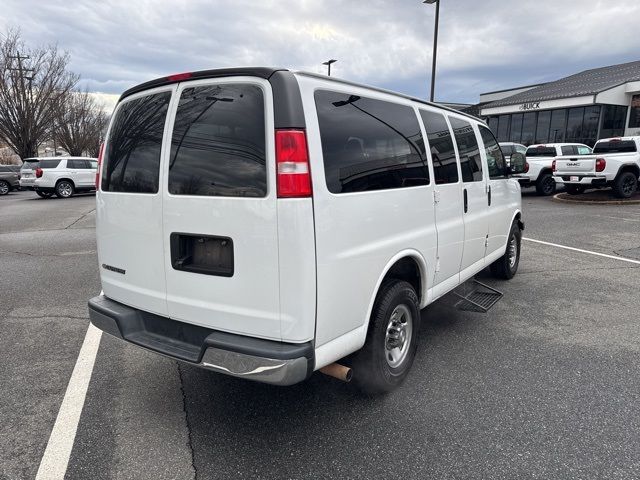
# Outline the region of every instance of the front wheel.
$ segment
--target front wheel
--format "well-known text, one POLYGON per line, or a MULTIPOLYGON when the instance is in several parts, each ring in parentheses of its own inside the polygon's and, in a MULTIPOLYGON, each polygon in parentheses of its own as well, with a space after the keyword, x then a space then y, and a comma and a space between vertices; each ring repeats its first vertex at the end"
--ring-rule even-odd
POLYGON ((545 196, 549 196, 554 194, 556 190, 556 183, 551 174, 542 174, 536 183, 536 190, 539 195, 545 196))
POLYGON ((568 194, 572 195, 576 195, 584 193, 585 189, 585 187, 584 186, 572 185, 565 185, 565 188, 568 194))
POLYGON ((502 279, 508 280, 514 277, 517 271, 519 264, 522 234, 518 225, 515 221, 512 225, 508 238, 506 251, 503 256, 490 265, 490 270, 494 277, 502 279))
POLYGON ((634 173, 629 171, 621 173, 615 180, 613 187, 614 194, 619 198, 630 198, 636 190, 638 185, 638 179, 634 173))
POLYGON ((413 287, 408 282, 397 280, 388 280, 383 283, 377 296, 371 316, 369 328, 365 345, 357 354, 353 362, 354 382, 361 391, 370 395, 386 393, 392 391, 402 383, 408 374, 416 353, 418 336, 420 325, 420 315, 418 297, 413 287))
POLYGON ((8 182, 4 181, 5 180, 0 180, 0 196, 6 195, 10 192, 11 188, 8 182))
POLYGON ((74 193, 74 188, 73 184, 69 181, 65 180, 61 180, 56 184, 55 193, 58 198, 67 198, 71 197, 74 193))

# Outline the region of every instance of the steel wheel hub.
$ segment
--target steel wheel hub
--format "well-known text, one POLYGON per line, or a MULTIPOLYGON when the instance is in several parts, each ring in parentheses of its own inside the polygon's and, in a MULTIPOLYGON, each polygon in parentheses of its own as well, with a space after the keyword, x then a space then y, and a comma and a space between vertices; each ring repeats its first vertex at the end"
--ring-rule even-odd
POLYGON ((509 265, 511 269, 513 269, 515 265, 517 257, 517 241, 515 237, 515 236, 510 240, 508 248, 508 255, 509 265))
POLYGON ((390 316, 386 332, 385 341, 385 357, 387 362, 390 367, 395 368, 401 364, 407 356, 409 348, 411 344, 413 330, 412 323, 412 315, 407 305, 401 304, 394 309, 390 316))

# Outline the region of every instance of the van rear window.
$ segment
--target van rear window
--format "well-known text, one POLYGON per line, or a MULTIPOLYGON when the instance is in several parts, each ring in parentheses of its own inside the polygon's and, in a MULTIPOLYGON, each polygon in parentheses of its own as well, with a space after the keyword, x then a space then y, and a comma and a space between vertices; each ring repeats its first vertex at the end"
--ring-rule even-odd
POLYGON ((556 149, 555 147, 529 147, 526 152, 526 157, 553 157, 557 156, 556 149))
POLYGON ((238 197, 265 197, 267 192, 267 176, 266 172, 264 95, 260 86, 245 84, 221 84, 186 88, 182 92, 177 111, 172 139, 169 169, 169 193, 176 195, 225 196, 238 197))
POLYGON ((316 91, 315 98, 319 123, 327 187, 331 193, 341 193, 393 189, 429 184, 429 174, 425 162, 425 148, 416 114, 411 107, 342 93, 326 91, 316 91))
POLYGON ((112 123, 108 140, 102 179, 102 190, 113 192, 148 193, 157 193, 159 174, 161 147, 164 128, 168 107, 171 96, 171 92, 163 92, 127 101, 120 106, 112 123))
POLYGON ((609 141, 598 142, 595 146, 593 150, 593 154, 608 153, 625 153, 636 152, 637 148, 635 142, 631 140, 615 140, 609 141))

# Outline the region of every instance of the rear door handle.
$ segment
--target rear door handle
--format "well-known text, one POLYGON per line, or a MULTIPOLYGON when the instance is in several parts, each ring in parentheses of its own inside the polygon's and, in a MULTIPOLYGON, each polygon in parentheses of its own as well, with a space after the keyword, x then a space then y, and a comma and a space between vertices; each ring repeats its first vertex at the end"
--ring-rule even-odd
POLYGON ((467 213, 468 209, 468 198, 467 189, 465 188, 463 192, 464 204, 464 213, 467 213))

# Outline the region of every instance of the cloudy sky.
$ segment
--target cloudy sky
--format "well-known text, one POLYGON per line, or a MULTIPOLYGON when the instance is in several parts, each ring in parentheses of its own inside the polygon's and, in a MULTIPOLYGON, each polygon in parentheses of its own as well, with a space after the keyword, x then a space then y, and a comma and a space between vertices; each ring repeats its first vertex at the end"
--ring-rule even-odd
MULTIPOLYGON (((82 75, 82 81, 91 91, 100 92, 102 101, 112 105, 118 93, 135 84, 172 73, 209 68, 252 65, 278 66, 324 73, 321 62, 330 58, 339 59, 332 69, 333 75, 424 97, 428 95, 435 7, 418 0, 155 0, 3 0, 0 30, 19 26, 26 41, 33 45, 56 43, 71 54, 71 68, 82 75)), ((640 60, 640 0, 599 1, 593 0, 441 0, 436 100, 475 103, 482 92, 551 80, 589 68, 640 60)))

